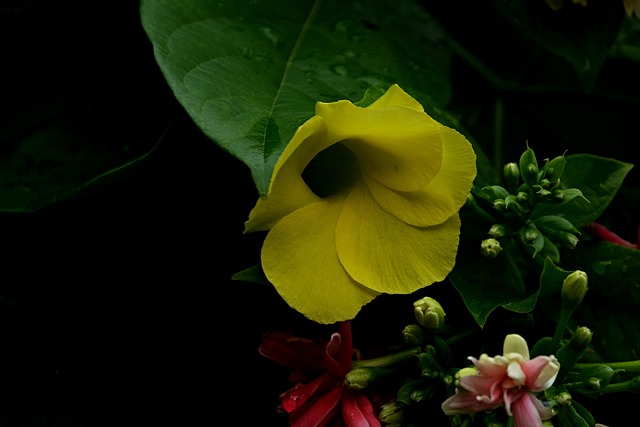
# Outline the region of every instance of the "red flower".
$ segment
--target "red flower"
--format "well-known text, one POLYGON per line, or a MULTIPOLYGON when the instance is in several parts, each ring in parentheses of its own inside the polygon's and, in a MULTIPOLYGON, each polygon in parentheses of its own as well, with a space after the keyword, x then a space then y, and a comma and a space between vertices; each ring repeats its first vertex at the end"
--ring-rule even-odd
POLYGON ((363 391, 350 389, 344 383, 345 375, 351 370, 353 354, 351 327, 350 320, 338 323, 338 332, 334 333, 326 343, 318 343, 312 340, 297 337, 281 332, 268 332, 264 334, 263 341, 259 347, 260 354, 278 363, 293 369, 290 380, 296 384, 292 389, 280 395, 281 409, 289 414, 289 426, 310 427, 321 427, 329 425, 353 427, 377 427, 382 426, 375 413, 373 405, 363 391))
MULTIPOLYGON (((621 237, 614 233, 604 226, 595 222, 593 222, 587 226, 587 231, 594 236, 602 240, 608 241, 619 245, 628 247, 638 249, 638 245, 621 238, 621 237)), ((638 231, 638 243, 640 243, 640 225, 638 231)))

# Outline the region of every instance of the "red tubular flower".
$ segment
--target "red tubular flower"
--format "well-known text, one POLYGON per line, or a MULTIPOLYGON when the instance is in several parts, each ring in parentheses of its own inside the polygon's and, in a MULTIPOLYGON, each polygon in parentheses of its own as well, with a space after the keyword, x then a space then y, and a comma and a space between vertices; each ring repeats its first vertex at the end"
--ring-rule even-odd
MULTIPOLYGON (((619 245, 628 247, 638 249, 638 245, 630 242, 620 237, 616 234, 611 231, 606 227, 596 222, 593 222, 587 226, 587 231, 592 235, 602 240, 614 243, 619 245)), ((638 231, 638 241, 640 244, 640 225, 638 231)))
POLYGON ((353 354, 351 327, 350 320, 338 323, 338 332, 334 333, 326 343, 318 343, 312 340, 297 337, 281 332, 268 332, 264 334, 263 341, 259 347, 259 353, 270 360, 293 369, 290 380, 296 384, 292 389, 280 395, 281 409, 288 413, 290 426, 307 427, 321 427, 330 425, 353 427, 380 427, 381 423, 376 416, 373 405, 364 392, 347 388, 344 382, 346 374, 351 370, 353 354))

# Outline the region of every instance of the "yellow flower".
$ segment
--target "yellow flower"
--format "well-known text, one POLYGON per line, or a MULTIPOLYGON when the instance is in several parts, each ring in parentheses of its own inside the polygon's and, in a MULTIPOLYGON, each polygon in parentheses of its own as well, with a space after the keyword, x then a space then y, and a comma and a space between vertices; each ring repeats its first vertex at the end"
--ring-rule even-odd
POLYGON ((453 268, 459 240, 460 222, 458 211, 465 201, 476 173, 475 154, 469 142, 458 132, 437 122, 424 112, 423 107, 397 85, 393 85, 383 96, 365 109, 345 100, 316 104, 316 115, 300 126, 276 163, 267 196, 258 200, 245 225, 245 232, 269 230, 262 247, 261 260, 265 275, 289 305, 313 321, 326 324, 354 318, 361 308, 381 293, 407 294, 444 279, 453 268), (326 197, 317 196, 302 178, 303 171, 319 152, 339 142, 351 150, 358 162, 360 174, 349 187, 326 197))
POLYGON ((634 15, 634 13, 637 18, 640 18, 640 0, 623 0, 624 7, 626 14, 626 15, 630 17, 634 15))

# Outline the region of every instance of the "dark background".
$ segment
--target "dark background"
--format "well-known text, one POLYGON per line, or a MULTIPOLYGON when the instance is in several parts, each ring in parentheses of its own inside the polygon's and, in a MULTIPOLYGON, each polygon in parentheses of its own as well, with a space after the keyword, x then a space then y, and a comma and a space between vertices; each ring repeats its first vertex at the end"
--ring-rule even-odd
MULTIPOLYGON (((287 389, 286 370, 260 357, 257 352, 261 334, 270 328, 309 333, 315 327, 288 309, 269 286, 231 281, 231 275, 258 262, 262 235, 242 235, 244 222, 257 197, 248 168, 218 148, 199 131, 175 99, 154 61, 151 45, 141 27, 137 1, 102 2, 17 0, 0 2, 1 106, 0 155, 22 137, 11 129, 61 129, 108 153, 109 158, 123 163, 155 148, 145 160, 73 197, 28 213, 0 215, 0 337, 0 426, 77 426, 218 425, 233 417, 241 425, 287 424, 276 414, 277 394, 287 389)), ((405 317, 388 317, 413 301, 413 297, 380 298, 365 308, 353 331, 375 331, 389 338, 411 320, 409 308, 405 317)), ((515 144, 508 153, 521 153, 524 136, 547 125, 523 120, 524 113, 510 121, 515 144)), ((488 89, 460 63, 454 69, 460 89, 481 98, 488 89)), ((558 135, 543 132, 535 147, 553 156, 562 154, 558 135)), ((615 148, 607 144, 596 153, 632 162, 626 150, 616 157, 615 148)), ((469 9, 458 15, 465 23, 478 20, 477 10, 469 9)), ((623 217, 624 236, 633 241, 631 222, 638 219, 623 217)), ((498 56, 485 58, 499 69, 508 60, 498 56)), ((618 202, 626 207, 634 200, 633 194, 618 202)), ((439 11, 451 18, 454 6, 439 11)), ((525 110, 532 103, 516 99, 525 110)), ((466 109, 458 96, 458 112, 466 109)), ((478 134, 487 127, 479 123, 478 134)), ((589 145, 584 152, 599 148, 589 145)), ((632 118, 635 111, 624 110, 632 118)))

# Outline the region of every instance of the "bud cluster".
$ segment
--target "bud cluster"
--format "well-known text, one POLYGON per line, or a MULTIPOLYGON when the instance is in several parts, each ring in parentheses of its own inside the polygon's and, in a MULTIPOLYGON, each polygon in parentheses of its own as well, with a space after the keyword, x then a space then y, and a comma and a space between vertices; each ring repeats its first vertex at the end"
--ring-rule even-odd
POLYGON ((518 162, 507 163, 502 170, 505 186, 497 185, 485 186, 479 189, 474 188, 467 204, 476 212, 485 210, 480 217, 485 221, 490 220, 492 224, 488 231, 488 238, 482 241, 480 250, 482 255, 491 259, 497 257, 507 244, 515 240, 524 251, 532 257, 539 255, 551 258, 555 263, 559 261, 559 247, 575 248, 579 241, 580 231, 568 220, 560 214, 554 215, 553 207, 566 203, 577 197, 584 198, 580 190, 575 188, 565 188, 561 180, 566 164, 564 155, 551 159, 545 159, 544 165, 540 167, 533 150, 528 146, 518 162), (545 204, 544 210, 538 208, 545 204))

